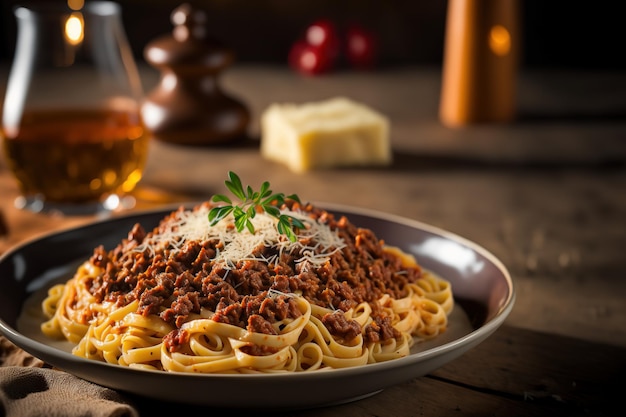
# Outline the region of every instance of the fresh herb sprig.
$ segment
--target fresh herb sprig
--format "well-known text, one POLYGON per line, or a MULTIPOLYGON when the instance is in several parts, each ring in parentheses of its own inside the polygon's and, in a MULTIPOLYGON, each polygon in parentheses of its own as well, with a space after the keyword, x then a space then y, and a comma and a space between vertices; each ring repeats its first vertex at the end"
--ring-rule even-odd
POLYGON ((305 228, 304 224, 298 219, 292 216, 281 213, 279 208, 288 198, 300 202, 299 197, 295 194, 287 196, 282 193, 273 193, 268 182, 263 182, 259 191, 255 191, 249 186, 244 188, 238 175, 231 171, 228 173, 229 179, 224 182, 227 187, 240 201, 239 205, 234 203, 230 198, 222 194, 217 194, 212 197, 212 202, 221 202, 226 204, 214 207, 210 210, 208 216, 211 226, 216 224, 232 212, 235 222, 235 227, 239 233, 246 227, 251 233, 255 232, 254 226, 251 221, 260 210, 277 219, 277 231, 285 236, 292 242, 298 240, 293 228, 305 228))

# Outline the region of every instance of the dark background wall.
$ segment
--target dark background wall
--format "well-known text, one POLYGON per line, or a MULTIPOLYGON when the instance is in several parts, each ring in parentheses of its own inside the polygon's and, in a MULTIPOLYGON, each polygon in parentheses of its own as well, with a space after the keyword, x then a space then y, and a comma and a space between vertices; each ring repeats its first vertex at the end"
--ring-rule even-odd
MULTIPOLYGON (((355 18, 378 32, 381 44, 381 65, 386 66, 412 64, 441 65, 447 1, 442 0, 198 0, 190 2, 207 11, 210 32, 235 50, 239 62, 285 63, 289 47, 311 21, 321 17, 330 17, 342 23, 355 18)), ((540 67, 565 67, 583 69, 603 69, 626 70, 624 55, 626 39, 626 24, 618 1, 604 0, 591 1, 541 0, 520 0, 522 20, 522 65, 529 68, 540 67)), ((183 1, 161 0, 117 0, 122 5, 125 28, 135 54, 141 59, 144 47, 150 40, 171 30, 170 12, 183 1)), ((8 62, 12 58, 15 39, 15 23, 12 11, 15 0, 0 0, 0 62, 8 62)))

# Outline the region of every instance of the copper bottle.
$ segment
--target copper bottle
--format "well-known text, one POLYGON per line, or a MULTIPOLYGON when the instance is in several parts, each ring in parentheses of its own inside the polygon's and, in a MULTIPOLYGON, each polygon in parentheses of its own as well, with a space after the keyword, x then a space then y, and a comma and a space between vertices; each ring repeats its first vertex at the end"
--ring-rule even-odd
POLYGON ((476 123, 509 122, 515 118, 516 106, 516 81, 520 44, 520 13, 517 0, 450 0, 448 4, 443 65, 441 98, 439 111, 441 123, 448 126, 459 126, 476 123))

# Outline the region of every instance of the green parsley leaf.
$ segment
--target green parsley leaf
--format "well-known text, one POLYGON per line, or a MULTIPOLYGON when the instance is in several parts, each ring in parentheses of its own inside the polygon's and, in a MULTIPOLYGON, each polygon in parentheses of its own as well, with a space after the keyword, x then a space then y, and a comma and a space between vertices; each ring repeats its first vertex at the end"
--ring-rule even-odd
POLYGON ((226 204, 213 207, 209 212, 208 217, 211 227, 232 213, 235 220, 235 227, 239 233, 246 227, 250 233, 254 233, 254 226, 251 221, 259 211, 263 211, 278 220, 277 225, 277 231, 293 242, 297 241, 297 236, 293 229, 304 229, 305 225, 297 218, 281 213, 279 208, 288 198, 300 202, 299 198, 295 193, 285 197, 284 193, 273 193, 270 187, 270 183, 266 181, 262 183, 259 191, 254 191, 250 185, 244 189, 239 176, 230 170, 228 174, 229 179, 225 181, 226 187, 240 200, 240 204, 234 204, 230 198, 221 194, 217 194, 212 197, 212 202, 220 202, 226 204))

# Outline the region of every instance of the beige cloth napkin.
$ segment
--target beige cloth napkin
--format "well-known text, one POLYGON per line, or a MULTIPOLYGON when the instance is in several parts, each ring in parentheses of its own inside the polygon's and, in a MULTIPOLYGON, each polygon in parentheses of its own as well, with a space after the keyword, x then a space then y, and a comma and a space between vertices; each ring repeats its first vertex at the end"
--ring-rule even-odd
POLYGON ((18 348, 1 335, 0 338, 0 416, 13 417, 38 417, 42 416, 51 417, 81 417, 85 416, 100 417, 139 417, 138 411, 132 406, 116 391, 86 381, 64 372, 45 367, 44 363, 18 348))

